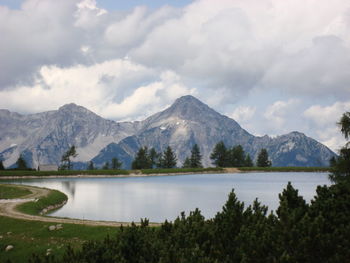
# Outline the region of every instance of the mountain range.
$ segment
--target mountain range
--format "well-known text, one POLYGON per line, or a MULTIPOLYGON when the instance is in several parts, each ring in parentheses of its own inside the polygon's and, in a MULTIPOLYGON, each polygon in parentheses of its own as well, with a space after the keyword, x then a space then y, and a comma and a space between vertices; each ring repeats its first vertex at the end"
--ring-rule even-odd
POLYGON ((246 131, 234 120, 215 111, 194 97, 189 95, 178 98, 169 108, 142 121, 132 122, 117 122, 105 119, 83 107, 73 104, 67 104, 57 110, 27 115, 23 115, 5 110, 0 110, 0 157, 7 168, 13 166, 21 153, 31 167, 36 167, 40 164, 59 164, 63 154, 72 144, 77 147, 78 156, 74 160, 76 168, 85 169, 88 161, 93 161, 96 167, 100 167, 106 162, 116 157, 123 162, 123 168, 129 168, 134 157, 139 148, 143 146, 153 147, 159 152, 164 151, 167 146, 171 146, 177 156, 179 167, 190 153, 192 146, 198 144, 202 154, 204 166, 211 166, 210 155, 216 143, 223 141, 227 146, 242 145, 244 150, 255 160, 261 148, 266 148, 274 166, 328 166, 330 157, 337 155, 327 147, 302 133, 295 131, 287 134, 272 138, 266 135, 261 137, 255 136, 246 131))

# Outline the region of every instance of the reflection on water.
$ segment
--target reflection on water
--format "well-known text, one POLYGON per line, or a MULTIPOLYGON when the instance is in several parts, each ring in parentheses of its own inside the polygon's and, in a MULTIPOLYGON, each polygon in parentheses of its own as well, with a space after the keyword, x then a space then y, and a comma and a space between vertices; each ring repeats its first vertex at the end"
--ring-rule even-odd
POLYGON ((75 186, 76 182, 74 181, 63 181, 61 182, 62 184, 62 189, 64 189, 64 192, 68 192, 74 199, 75 190, 75 186))
POLYGON ((326 173, 248 173, 244 174, 215 174, 174 176, 133 178, 70 178, 32 179, 11 182, 56 189, 66 193, 69 198, 67 204, 51 215, 57 216, 86 219, 120 221, 138 221, 142 218, 149 218, 151 222, 162 222, 166 219, 173 220, 184 210, 186 214, 198 207, 206 218, 211 218, 222 208, 230 191, 234 188, 238 199, 248 205, 257 197, 262 204, 268 205, 270 209, 275 210, 278 206, 278 195, 286 185, 288 181, 292 182, 293 186, 298 189, 300 194, 308 201, 312 200, 317 185, 330 184, 326 173))

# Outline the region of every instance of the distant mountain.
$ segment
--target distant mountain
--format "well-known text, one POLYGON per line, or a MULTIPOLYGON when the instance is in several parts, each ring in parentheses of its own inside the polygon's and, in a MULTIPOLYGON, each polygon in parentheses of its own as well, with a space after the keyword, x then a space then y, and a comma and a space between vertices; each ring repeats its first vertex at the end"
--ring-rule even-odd
MULTIPOLYGON (((216 143, 222 140, 227 146, 242 145, 245 151, 250 154, 252 158, 256 159, 261 148, 266 148, 274 166, 327 166, 331 157, 335 155, 330 149, 313 139, 308 137, 301 133, 295 132, 280 136, 276 138, 271 138, 267 136, 259 137, 254 136, 245 130, 234 120, 220 114, 192 96, 185 96, 176 100, 174 104, 169 108, 150 117, 140 123, 140 127, 137 133, 122 140, 113 146, 115 150, 114 155, 123 157, 125 160, 125 154, 129 154, 128 162, 132 159, 138 149, 142 146, 154 147, 157 151, 162 152, 168 145, 172 147, 178 157, 180 165, 190 154, 190 150, 194 144, 198 144, 203 156, 203 163, 206 167, 211 165, 210 155, 216 143)), ((109 158, 103 149, 94 160, 104 160, 109 158)), ((113 155, 109 150, 108 156, 113 155)))
POLYGON ((104 119, 83 107, 72 104, 65 105, 56 111, 52 111, 29 115, 22 115, 4 110, 0 110, 0 158, 5 160, 5 166, 10 166, 16 161, 20 153, 24 155, 27 161, 35 167, 39 164, 59 163, 62 155, 71 145, 76 144, 79 156, 75 159, 77 168, 84 168, 87 162, 91 160, 99 167, 114 157, 118 158, 123 162, 124 168, 129 168, 137 150, 142 146, 154 147, 159 152, 164 151, 168 145, 172 147, 178 158, 180 166, 189 153, 193 145, 198 143, 203 157, 203 163, 206 167, 211 165, 210 154, 216 143, 222 140, 227 146, 242 145, 245 151, 255 160, 261 148, 266 148, 274 166, 327 166, 330 158, 336 154, 319 142, 298 132, 294 132, 274 138, 268 136, 256 137, 246 131, 234 120, 220 114, 192 96, 185 96, 178 99, 167 109, 152 116, 141 122, 127 122, 119 123, 104 119))
POLYGON ((29 115, 22 115, 4 110, 0 110, 0 158, 4 160, 5 166, 10 166, 15 163, 20 153, 25 153, 26 159, 32 167, 37 167, 38 163, 43 164, 59 164, 62 154, 72 145, 76 145, 78 152, 77 162, 81 161, 85 162, 91 159, 98 154, 100 150, 112 142, 117 142, 126 137, 134 133, 137 129, 138 123, 118 123, 104 119, 83 107, 72 104, 62 106, 59 110, 29 115))

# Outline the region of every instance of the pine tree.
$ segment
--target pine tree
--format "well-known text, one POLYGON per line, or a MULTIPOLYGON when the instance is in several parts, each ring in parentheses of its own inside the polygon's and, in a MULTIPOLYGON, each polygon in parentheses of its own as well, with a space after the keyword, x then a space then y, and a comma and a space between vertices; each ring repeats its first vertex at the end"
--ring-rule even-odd
POLYGON ((175 167, 177 163, 177 159, 175 154, 172 150, 170 146, 169 145, 163 153, 160 159, 160 167, 163 168, 173 168, 175 167))
POLYGON ((110 169, 110 165, 108 161, 103 165, 102 169, 105 170, 106 170, 110 169))
POLYGON ((243 167, 245 163, 245 154, 242 146, 240 145, 239 145, 232 147, 228 152, 228 156, 229 160, 228 162, 228 166, 235 167, 243 167))
POLYGON ((22 155, 23 154, 21 154, 16 162, 17 168, 19 170, 24 170, 28 169, 27 163, 26 162, 22 155))
POLYGON ((90 170, 94 170, 95 168, 94 169, 94 164, 91 160, 88 165, 88 168, 86 169, 90 170))
POLYGON ((71 158, 73 158, 77 157, 76 147, 74 145, 70 147, 69 150, 62 155, 61 162, 62 162, 61 169, 66 170, 71 170, 72 167, 71 162, 71 158))
POLYGON ((0 158, 0 170, 5 170, 5 168, 3 164, 3 162, 0 158))
POLYGON ((244 166, 247 167, 253 167, 254 165, 252 160, 249 154, 247 154, 245 159, 244 166))
POLYGON ((227 150, 225 145, 223 141, 219 141, 221 142, 217 143, 213 150, 213 151, 210 156, 210 159, 213 160, 213 164, 217 167, 226 167, 228 158, 227 155, 227 150))
POLYGON ((149 155, 147 147, 141 147, 138 151, 132 163, 132 169, 151 169, 152 167, 152 162, 149 155))
POLYGON ((268 167, 272 165, 271 161, 269 159, 267 150, 263 148, 260 152, 258 156, 257 162, 257 166, 260 167, 268 167))
POLYGON ((157 152, 154 148, 152 148, 150 149, 148 154, 152 164, 152 167, 150 168, 154 168, 159 162, 159 160, 160 154, 158 153, 157 152))
POLYGON ((113 159, 112 157, 111 164, 111 169, 112 169, 116 170, 121 168, 122 164, 118 159, 119 158, 114 157, 113 159))
POLYGON ((184 162, 182 168, 191 168, 191 161, 189 157, 187 157, 184 162))
MULTIPOLYGON (((338 158, 337 157, 334 161, 333 159, 333 165, 332 174, 330 175, 330 179, 335 182, 348 181, 350 181, 350 141, 348 141, 345 145, 345 146, 341 148, 338 158)), ((345 112, 338 123, 340 127, 341 131, 347 141, 350 137, 350 112, 345 112)))
POLYGON ((190 167, 193 168, 201 168, 203 167, 201 162, 202 156, 201 156, 199 148, 197 144, 195 144, 192 148, 191 152, 190 163, 190 167))

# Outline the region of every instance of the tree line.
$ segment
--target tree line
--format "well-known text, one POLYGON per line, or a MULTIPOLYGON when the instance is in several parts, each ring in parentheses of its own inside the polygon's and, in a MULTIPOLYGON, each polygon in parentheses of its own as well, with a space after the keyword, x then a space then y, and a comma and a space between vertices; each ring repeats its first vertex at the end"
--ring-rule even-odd
MULTIPOLYGON (((228 195, 228 199, 221 211, 216 214, 213 219, 205 219, 198 208, 187 216, 183 213, 172 222, 165 221, 159 228, 149 227, 147 219, 141 220, 140 227, 133 224, 129 227, 121 227, 116 236, 108 237, 102 241, 91 241, 83 245, 81 249, 75 250, 68 246, 63 258, 58 258, 35 255, 28 261, 32 263, 87 262, 123 262, 127 263, 148 262, 168 263, 177 262, 201 262, 205 263, 218 262, 232 263, 237 262, 309 262, 313 263, 326 262, 348 262, 350 256, 350 141, 340 151, 339 158, 337 156, 329 178, 335 183, 329 186, 318 186, 313 200, 308 204, 293 186, 289 183, 279 196, 279 206, 275 212, 268 213, 268 208, 256 200, 252 205, 245 207, 244 203, 240 202, 233 191, 228 195)), ((342 132, 348 141, 350 135, 350 113, 346 113, 339 123, 342 132)))
MULTIPOLYGON (((172 168, 177 167, 177 157, 173 150, 170 146, 167 146, 164 152, 159 153, 153 148, 148 149, 148 147, 144 146, 139 148, 132 163, 132 169, 172 168)), ((251 167, 255 165, 249 154, 246 154, 241 145, 236 145, 228 149, 222 141, 216 144, 210 156, 213 164, 217 167, 251 167)), ((202 156, 200 152, 199 146, 196 144, 192 147, 190 156, 185 158, 182 168, 202 168, 202 156)), ((77 157, 78 154, 75 146, 73 144, 62 156, 59 168, 61 170, 70 170, 73 168, 72 159, 77 157)), ((272 165, 267 150, 263 148, 258 155, 256 166, 261 167, 267 167, 272 165)), ((115 169, 121 169, 123 164, 117 157, 113 157, 110 161, 105 162, 101 168, 104 170, 115 169)), ((16 163, 17 169, 22 170, 30 169, 22 155, 21 154, 16 163)), ((93 170, 97 169, 91 160, 87 165, 87 170, 93 170)), ((1 159, 0 161, 0 170, 5 169, 1 159)))
MULTIPOLYGON (((237 145, 230 148, 227 148, 223 141, 216 144, 210 156, 210 158, 215 166, 220 167, 250 167, 255 166, 249 154, 246 154, 241 145, 237 145)), ((256 164, 256 166, 261 167, 268 167, 272 165, 272 163, 269 159, 267 150, 263 148, 259 152, 256 164)))

